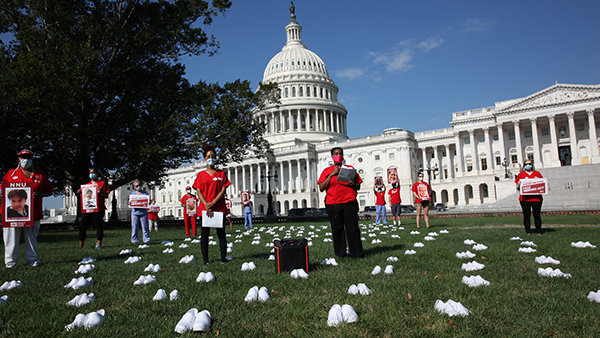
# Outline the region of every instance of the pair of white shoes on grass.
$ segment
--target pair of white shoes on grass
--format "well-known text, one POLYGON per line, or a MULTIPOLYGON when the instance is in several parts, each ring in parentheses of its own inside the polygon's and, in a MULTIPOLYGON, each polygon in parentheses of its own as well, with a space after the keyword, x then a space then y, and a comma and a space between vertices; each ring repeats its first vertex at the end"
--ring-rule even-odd
POLYGON ((70 324, 64 327, 68 332, 76 327, 82 326, 86 329, 97 326, 102 322, 105 317, 105 311, 106 310, 102 309, 95 312, 92 312, 86 315, 80 313, 76 316, 74 321, 70 324))
POLYGON ((387 258, 387 261, 390 262, 394 262, 398 261, 398 257, 392 256, 391 256, 387 258))
POLYGON ((437 300, 434 306, 435 309, 442 314, 445 314, 451 317, 454 316, 459 316, 464 317, 468 316, 471 312, 463 306, 460 302, 456 302, 452 300, 448 300, 445 304, 442 300, 437 300))
POLYGON ((244 300, 244 301, 249 302, 257 301, 257 300, 261 302, 266 302, 270 300, 270 296, 267 288, 263 286, 259 289, 257 286, 253 286, 255 287, 250 288, 244 300))
POLYGON ((572 247, 583 248, 588 248, 586 247, 592 248, 596 248, 596 246, 591 244, 589 241, 583 242, 584 241, 580 241, 576 242, 572 242, 571 245, 572 247))
POLYGON ((162 251, 164 253, 169 253, 167 254, 174 253, 174 250, 170 248, 168 248, 162 251))
POLYGON ((248 271, 253 270, 257 267, 256 266, 254 262, 244 262, 241 267, 241 271, 248 271))
POLYGON ((556 265, 560 264, 560 261, 554 259, 550 256, 547 257, 543 255, 535 258, 535 262, 539 264, 552 264, 556 265))
POLYGON ((14 288, 19 287, 23 285, 21 281, 20 281, 12 280, 14 281, 6 282, 1 286, 0 285, 0 290, 10 290, 14 288))
POLYGON ((425 236, 424 239, 426 241, 435 241, 435 238, 430 236, 425 236))
POLYGON ((93 293, 87 294, 88 293, 83 293, 81 294, 76 296, 70 301, 66 303, 66 305, 78 307, 91 303, 92 301, 96 299, 94 294, 93 293))
POLYGON ((200 312, 195 308, 193 308, 186 312, 177 324, 175 328, 175 332, 182 334, 186 333, 190 331, 206 331, 209 329, 211 322, 211 316, 208 310, 204 310, 200 312))
POLYGON ((411 231, 410 234, 413 235, 418 235, 421 233, 418 231, 411 231))
POLYGON ((74 273, 76 274, 80 274, 89 273, 93 271, 94 271, 95 266, 91 264, 87 264, 85 265, 80 265, 78 269, 74 273))
POLYGON ((390 238, 400 239, 401 237, 401 236, 394 234, 390 236, 392 237, 390 238))
POLYGON ((469 277, 463 276, 462 278, 462 282, 470 287, 489 286, 490 282, 484 279, 479 275, 475 276, 471 276, 469 277))
POLYGON ((200 272, 196 280, 196 282, 211 282, 215 280, 215 277, 212 272, 206 272, 208 273, 200 272))
POLYGON ((537 246, 534 242, 530 241, 522 241, 520 245, 523 246, 537 247, 537 246))
MULTIPOLYGON (((167 298, 167 295, 164 289, 159 289, 153 298, 153 301, 161 301, 167 298)), ((173 301, 179 299, 179 291, 177 290, 173 290, 169 295, 170 300, 173 301)))
POLYGON ((160 243, 163 244, 165 246, 173 246, 174 244, 174 242, 170 241, 164 241, 160 243))
POLYGON ((332 242, 332 239, 328 238, 324 238, 323 241, 324 242, 332 242))
MULTIPOLYGON (((590 292, 587 297, 588 300, 590 301, 594 301, 598 303, 600 303, 600 290, 596 291, 598 292, 590 291, 590 292)), ((7 296, 2 296, 5 297, 7 296)))
POLYGON ((477 262, 475 261, 471 262, 462 264, 462 270, 469 272, 470 271, 476 271, 485 268, 485 265, 477 262))
POLYGON ((379 239, 373 239, 372 242, 372 244, 379 244, 383 242, 379 239))
POLYGON ((93 282, 92 277, 84 278, 85 277, 80 277, 78 278, 73 278, 70 283, 69 283, 63 287, 67 288, 71 288, 75 290, 79 289, 92 284, 93 282))
POLYGON ((123 249, 125 250, 121 250, 119 254, 119 255, 123 255, 132 254, 132 250, 130 249, 123 249))
POLYGON ((456 257, 460 259, 462 259, 466 258, 470 259, 476 256, 477 255, 470 252, 471 251, 468 251, 464 252, 456 253, 456 257))
POLYGON ((572 276, 571 274, 567 274, 563 273, 560 269, 555 269, 555 270, 549 267, 545 269, 541 268, 538 268, 538 275, 546 277, 552 277, 550 278, 558 277, 571 278, 572 276))
POLYGON ((475 241, 471 239, 468 239, 463 242, 466 245, 474 245, 478 243, 476 242, 475 241))
POLYGON ((304 270, 305 269, 295 269, 291 271, 290 276, 295 279, 300 278, 306 279, 310 277, 309 276, 304 270))
POLYGON ((419 242, 415 243, 414 242, 413 247, 424 247, 425 245, 423 243, 419 242))
POLYGON ((521 247, 517 250, 520 252, 527 253, 532 253, 537 251, 537 250, 530 247, 524 247, 526 248, 521 247))
POLYGON ((88 264, 93 263, 97 260, 91 257, 86 257, 88 258, 85 258, 77 264, 88 264))
POLYGON ((147 272, 158 272, 162 270, 161 266, 159 264, 155 265, 151 263, 146 267, 144 271, 147 272))
POLYGON ((353 307, 347 304, 341 306, 338 304, 336 304, 330 309, 327 322, 329 326, 337 327, 345 323, 350 323, 358 321, 359 318, 353 307))
POLYGON ((153 283, 157 283, 157 280, 155 276, 149 275, 145 276, 141 275, 133 284, 134 285, 143 285, 153 283))
MULTIPOLYGON (((387 265, 385 271, 384 269, 384 273, 389 275, 393 274, 393 266, 391 265, 387 265)), ((380 266, 376 266, 371 273, 372 275, 376 275, 380 273, 381 273, 382 270, 380 266)))
POLYGON ((486 245, 482 244, 477 244, 473 246, 472 249, 476 251, 482 251, 487 249, 488 247, 486 245))
POLYGON ((339 265, 335 259, 336 258, 328 258, 324 260, 323 260, 321 264, 324 265, 330 265, 337 266, 339 265))
POLYGON ((129 257, 124 263, 125 264, 131 264, 139 262, 142 258, 138 256, 131 256, 133 257, 129 257))
POLYGON ((351 285, 348 290, 348 294, 353 295, 357 295, 359 294, 365 296, 370 295, 372 294, 372 290, 371 290, 367 287, 365 283, 360 283, 357 285, 351 285))
POLYGON ((181 248, 189 248, 189 245, 188 245, 184 243, 183 243, 178 247, 181 248))
POLYGON ((182 264, 187 264, 193 262, 195 262, 195 259, 193 255, 187 255, 180 259, 179 263, 182 264))
POLYGON ((143 245, 139 245, 138 248, 140 249, 144 249, 149 248, 149 245, 145 244, 141 244, 143 245))
POLYGON ((275 256, 271 254, 268 259, 269 260, 275 260, 275 256))
POLYGON ((415 250, 409 250, 411 249, 405 251, 405 255, 413 255, 417 253, 415 250))

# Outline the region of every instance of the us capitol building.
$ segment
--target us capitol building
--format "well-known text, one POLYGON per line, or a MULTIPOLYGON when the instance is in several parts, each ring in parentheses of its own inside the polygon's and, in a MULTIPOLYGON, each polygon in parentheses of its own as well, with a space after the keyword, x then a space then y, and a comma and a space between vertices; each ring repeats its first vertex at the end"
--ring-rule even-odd
MULTIPOLYGON (((310 207, 323 208, 325 194, 318 191, 317 181, 323 169, 332 164, 330 149, 337 146, 344 148, 345 163, 353 165, 364 181, 358 193, 359 208, 376 203, 373 188, 374 176, 385 176, 388 168, 397 168, 403 204, 412 204, 414 199, 410 190, 420 169, 425 169, 425 181, 430 177, 434 201, 456 206, 491 204, 515 193, 514 178, 525 158, 533 158, 536 169, 600 163, 597 129, 600 125, 594 116, 600 109, 600 85, 557 84, 522 98, 497 102, 491 106, 453 113, 449 128, 416 132, 395 128, 385 129, 382 134, 349 139, 347 135, 348 110, 337 100, 338 87, 329 75, 326 65, 317 54, 306 48, 301 39, 301 28, 292 9, 291 19, 286 27, 287 43, 266 65, 262 82, 276 82, 281 90, 281 101, 279 105, 255 112, 255 117, 267 125, 265 139, 270 142, 273 153, 267 160, 248 157, 241 163, 231 163, 223 168, 232 183, 227 192, 233 203, 232 214, 242 216, 240 193, 247 190, 251 191, 255 216, 267 212, 268 174, 278 179, 271 178, 274 213, 285 215, 292 208, 310 207)), ((161 207, 160 216, 182 217, 183 210, 179 202, 187 186, 192 185, 198 172, 207 168, 204 160, 169 171, 163 187, 148 191, 161 207)), ((128 197, 131 192, 128 184, 115 192, 122 219, 126 217, 128 197)))

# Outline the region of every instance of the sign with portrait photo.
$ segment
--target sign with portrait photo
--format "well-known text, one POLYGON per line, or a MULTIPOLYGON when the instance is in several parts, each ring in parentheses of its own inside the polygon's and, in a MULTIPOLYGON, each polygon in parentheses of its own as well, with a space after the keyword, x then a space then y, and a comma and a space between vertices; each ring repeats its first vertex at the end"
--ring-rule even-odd
POLYGON ((147 208, 149 204, 149 195, 143 195, 133 194, 129 196, 129 207, 134 208, 147 208))
POLYGON ((28 227, 33 227, 33 216, 32 214, 34 209, 33 202, 33 182, 12 182, 6 184, 3 188, 3 195, 4 197, 2 215, 2 228, 28 227))
POLYGON ((418 195, 420 200, 425 201, 427 201, 431 199, 429 193, 428 185, 426 184, 418 184, 417 189, 417 195, 418 195))
POLYGON ((374 186, 375 184, 375 190, 378 192, 382 192, 384 191, 384 187, 383 180, 381 176, 376 176, 374 186))
POLYGON ((81 185, 81 197, 82 213, 92 213, 99 212, 98 199, 98 191, 97 186, 93 185, 81 185))
POLYGON ((186 210, 186 214, 189 216, 195 216, 197 213, 196 208, 197 210, 196 200, 195 200, 192 198, 188 198, 186 201, 186 207, 185 205, 186 210))
POLYGON ((244 206, 249 204, 250 202, 250 195, 249 191, 245 191, 241 192, 241 202, 244 206))
POLYGON ((387 171, 388 183, 391 184, 398 183, 398 177, 397 168, 389 168, 387 171))

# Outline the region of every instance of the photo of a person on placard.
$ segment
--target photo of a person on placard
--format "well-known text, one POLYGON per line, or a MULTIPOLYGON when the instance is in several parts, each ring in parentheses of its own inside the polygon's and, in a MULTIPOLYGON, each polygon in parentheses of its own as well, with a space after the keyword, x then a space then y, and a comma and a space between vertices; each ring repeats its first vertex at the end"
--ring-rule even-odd
POLYGON ((90 189, 87 189, 85 193, 84 200, 84 204, 86 207, 87 208, 95 208, 96 206, 96 200, 94 192, 90 189))
POLYGON ((28 217, 29 213, 29 206, 25 203, 27 203, 27 198, 28 196, 26 191, 22 189, 15 189, 8 192, 7 196, 10 202, 10 206, 7 207, 7 219, 14 218, 19 218, 28 217))
POLYGON ((389 184, 393 184, 398 182, 397 174, 397 170, 395 168, 393 169, 388 169, 388 182, 389 184))

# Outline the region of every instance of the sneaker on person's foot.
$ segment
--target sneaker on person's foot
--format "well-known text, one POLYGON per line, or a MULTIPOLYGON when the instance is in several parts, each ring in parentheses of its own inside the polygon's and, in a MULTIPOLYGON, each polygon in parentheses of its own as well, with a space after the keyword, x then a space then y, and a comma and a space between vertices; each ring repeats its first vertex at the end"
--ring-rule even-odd
POLYGON ((34 262, 29 265, 32 267, 40 267, 42 265, 41 262, 37 261, 34 262))

